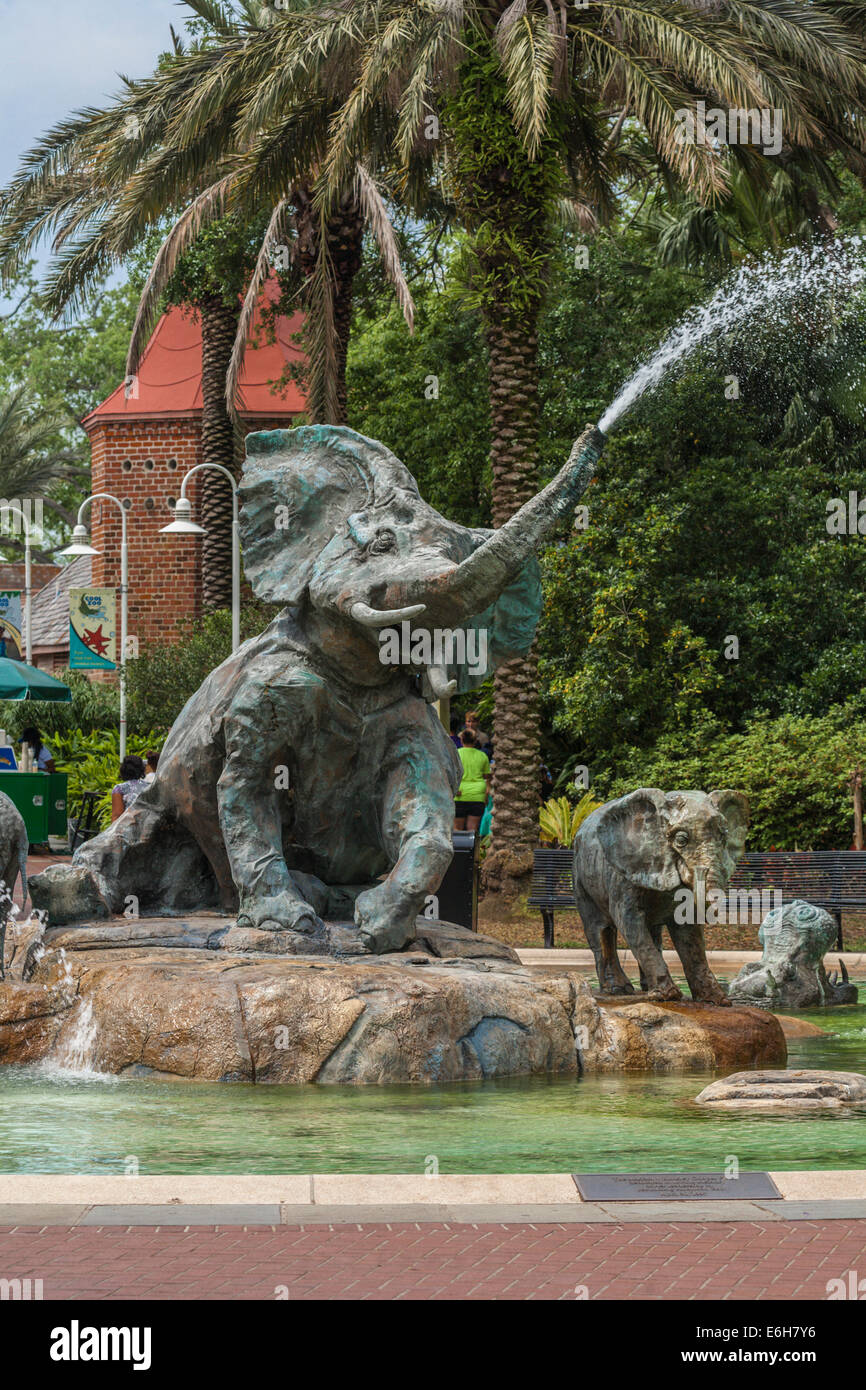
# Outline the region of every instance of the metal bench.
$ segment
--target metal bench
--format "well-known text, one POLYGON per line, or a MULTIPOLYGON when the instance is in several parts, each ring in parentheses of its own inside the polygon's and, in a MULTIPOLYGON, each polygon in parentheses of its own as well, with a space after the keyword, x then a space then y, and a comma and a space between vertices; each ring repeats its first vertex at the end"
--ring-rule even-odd
MULTIPOLYGON (((746 892, 779 891, 783 903, 800 898, 831 913, 836 918, 838 929, 836 949, 844 951, 841 912, 861 908, 866 912, 866 853, 833 851, 747 853, 738 864, 729 884, 729 891, 746 892)), ((542 847, 535 850, 531 888, 527 905, 541 909, 544 928, 544 947, 554 947, 554 914, 556 910, 576 910, 573 880, 573 855, 571 849, 542 847)))
POLYGON ((533 873, 528 905, 540 908, 544 929, 544 948, 554 948, 554 913, 556 909, 577 911, 574 894, 573 865, 573 851, 569 848, 539 847, 534 852, 533 873))
POLYGON ((866 853, 850 851, 793 851, 787 852, 747 853, 738 864, 730 884, 731 889, 742 891, 779 891, 783 904, 798 898, 824 909, 836 918, 838 930, 836 949, 843 951, 842 912, 859 908, 866 910, 866 853))

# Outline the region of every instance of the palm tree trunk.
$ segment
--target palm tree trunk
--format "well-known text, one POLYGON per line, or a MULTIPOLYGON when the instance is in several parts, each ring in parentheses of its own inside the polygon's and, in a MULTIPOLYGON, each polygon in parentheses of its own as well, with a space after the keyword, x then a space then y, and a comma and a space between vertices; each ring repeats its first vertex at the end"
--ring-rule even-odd
MULTIPOLYGON (((354 194, 347 190, 328 225, 328 245, 333 273, 333 313, 336 338, 336 372, 335 395, 337 403, 336 418, 324 419, 326 413, 315 392, 309 397, 309 412, 312 423, 346 424, 347 417, 346 366, 351 324, 354 280, 361 263, 364 226, 363 216, 354 194)), ((318 252, 318 224, 314 213, 312 190, 307 187, 298 187, 293 194, 299 263, 303 274, 309 280, 315 272, 318 252)))
MULTIPOLYGON (((488 50, 467 54, 461 66, 457 91, 446 109, 455 152, 452 171, 459 219, 472 239, 488 353, 494 526, 499 527, 536 492, 538 457, 538 323, 547 288, 551 209, 561 175, 556 151, 546 142, 531 161, 514 130, 500 62, 491 39, 488 50)), ((485 887, 515 891, 532 868, 532 849, 537 842, 540 795, 539 703, 537 657, 534 647, 527 657, 504 663, 495 674, 494 741, 495 747, 493 845, 484 862, 485 887)))
MULTIPOLYGON (((495 711, 495 748, 493 845, 497 856, 487 868, 487 875, 519 880, 531 867, 531 849, 537 841, 540 778, 538 676, 537 654, 535 645, 529 655, 501 664, 494 677, 495 711)), ((531 324, 509 325, 487 321, 486 330, 489 358, 489 389, 491 405, 491 447, 493 522, 499 528, 536 492, 538 426, 537 334, 531 324)))
POLYGON ((340 417, 334 423, 345 424, 347 420, 346 368, 351 324, 354 280, 361 264, 364 224, 363 216, 357 201, 352 194, 344 194, 340 208, 328 223, 328 242, 334 273, 334 319, 337 338, 337 397, 340 417))
MULTIPOLYGON (((234 431, 225 403, 225 382, 237 330, 240 306, 225 302, 222 296, 210 293, 197 302, 202 324, 202 441, 203 461, 221 464, 237 475, 237 465, 234 431)), ((201 522, 207 532, 202 539, 202 574, 203 604, 205 609, 228 608, 231 603, 232 497, 227 481, 214 470, 205 470, 200 474, 201 522)))

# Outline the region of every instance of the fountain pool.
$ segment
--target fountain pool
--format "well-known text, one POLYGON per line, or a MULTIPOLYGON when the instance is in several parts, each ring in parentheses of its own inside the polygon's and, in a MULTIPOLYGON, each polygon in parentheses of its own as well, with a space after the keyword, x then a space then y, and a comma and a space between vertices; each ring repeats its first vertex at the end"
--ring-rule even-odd
MULTIPOLYGON (((122 1174, 129 1159, 136 1158, 141 1173, 193 1173, 424 1172, 427 1156, 436 1155, 441 1173, 694 1170, 719 1168, 727 1154, 736 1154, 743 1169, 866 1168, 866 1107, 788 1115, 711 1113, 691 1102, 710 1078, 695 1074, 530 1078, 432 1087, 270 1086, 207 1084, 93 1076, 80 1071, 8 1066, 0 1069, 0 1172, 122 1174)), ((866 1071, 866 1004, 802 1015, 830 1032, 789 1042, 789 1066, 866 1071)))

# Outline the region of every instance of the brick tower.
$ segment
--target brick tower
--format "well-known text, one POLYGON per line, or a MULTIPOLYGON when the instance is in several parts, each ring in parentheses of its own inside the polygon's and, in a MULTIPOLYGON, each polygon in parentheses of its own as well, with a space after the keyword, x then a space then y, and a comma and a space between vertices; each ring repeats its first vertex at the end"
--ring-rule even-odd
MULTIPOLYGON (((177 640, 177 621, 201 615, 201 538, 159 535, 160 529, 170 522, 181 481, 188 469, 203 461, 201 445, 201 326, 197 314, 175 307, 161 318, 142 356, 138 375, 129 386, 122 384, 81 422, 91 443, 92 493, 108 492, 119 498, 128 509, 129 571, 129 633, 141 642, 177 640)), ((277 320, 277 342, 253 346, 259 336, 254 328, 241 379, 242 418, 247 430, 289 427, 305 409, 304 397, 293 383, 277 396, 269 387, 300 354, 292 339, 300 324, 300 315, 277 320)), ((102 554, 93 558, 92 584, 120 587, 121 518, 115 504, 94 502, 90 510, 92 543, 102 554)), ((195 521, 199 521, 199 475, 187 487, 195 521)))

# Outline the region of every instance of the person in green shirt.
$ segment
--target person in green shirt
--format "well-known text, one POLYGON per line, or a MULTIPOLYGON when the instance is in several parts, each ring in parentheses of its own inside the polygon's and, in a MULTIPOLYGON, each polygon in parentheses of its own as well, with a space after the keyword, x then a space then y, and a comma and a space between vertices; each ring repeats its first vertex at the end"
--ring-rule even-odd
POLYGON ((477 747, 475 733, 466 728, 460 733, 461 746, 457 749, 463 770, 463 775, 455 800, 455 813, 454 830, 478 831, 488 795, 490 779, 490 764, 487 755, 477 747))

